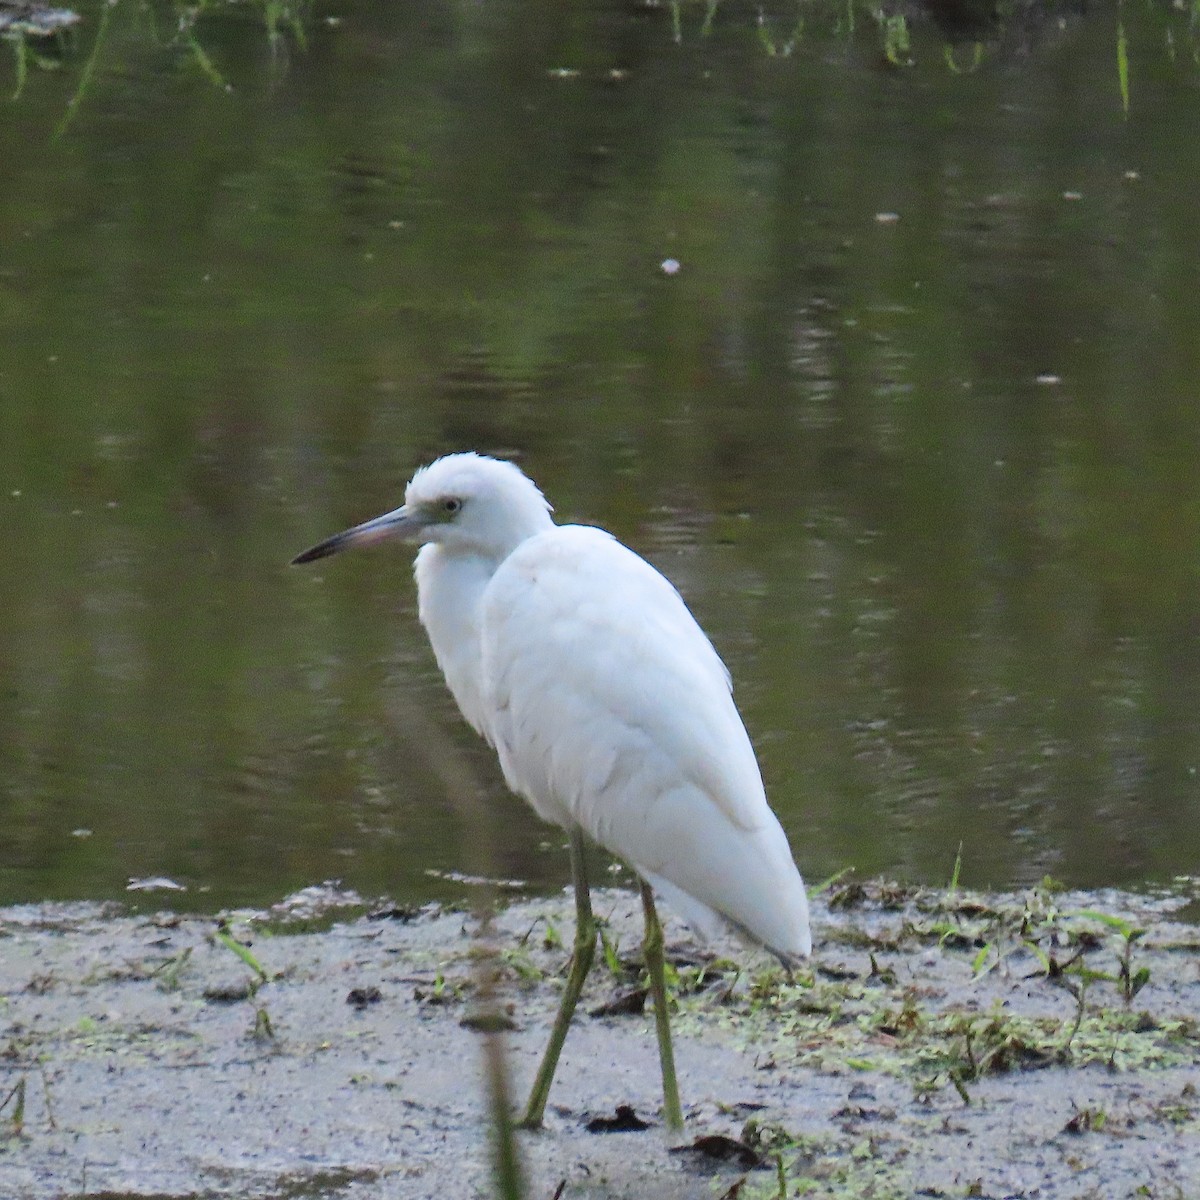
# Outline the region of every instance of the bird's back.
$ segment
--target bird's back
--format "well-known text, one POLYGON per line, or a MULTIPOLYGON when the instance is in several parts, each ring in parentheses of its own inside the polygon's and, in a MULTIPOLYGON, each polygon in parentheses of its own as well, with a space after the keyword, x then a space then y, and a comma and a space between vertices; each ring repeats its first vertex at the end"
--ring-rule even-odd
POLYGON ((575 824, 658 886, 702 929, 712 911, 785 957, 806 955, 810 949, 807 900, 784 833, 767 803, 753 749, 732 699, 727 671, 673 586, 650 565, 600 529, 562 525, 530 538, 503 561, 482 593, 479 616, 480 684, 488 737, 496 747, 509 785, 529 800, 542 817, 565 826, 575 824))

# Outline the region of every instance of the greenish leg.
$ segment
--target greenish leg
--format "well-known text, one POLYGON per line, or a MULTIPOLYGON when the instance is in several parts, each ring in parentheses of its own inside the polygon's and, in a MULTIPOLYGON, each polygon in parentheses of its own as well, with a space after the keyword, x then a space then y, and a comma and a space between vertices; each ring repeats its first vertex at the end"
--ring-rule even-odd
POLYGON ((654 1004, 663 1086, 663 1112, 668 1131, 681 1132, 684 1124, 678 1090, 670 1031, 664 962, 664 935, 655 907, 652 890, 643 880, 640 884, 645 920, 644 955, 654 1004))
POLYGON ((518 1123, 519 1128, 532 1129, 541 1127, 546 1103, 559 1058, 580 993, 593 961, 597 937, 596 927, 592 911, 583 851, 583 837, 579 830, 571 830, 569 848, 576 907, 576 927, 572 962, 556 1019, 523 1115, 518 1123))

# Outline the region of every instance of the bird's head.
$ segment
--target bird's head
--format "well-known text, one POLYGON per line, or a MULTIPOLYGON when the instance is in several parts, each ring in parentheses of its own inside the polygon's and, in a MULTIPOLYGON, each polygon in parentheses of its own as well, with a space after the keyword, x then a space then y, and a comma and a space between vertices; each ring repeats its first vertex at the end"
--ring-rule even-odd
POLYGON ((527 538, 551 526, 550 507, 536 485, 513 463, 468 452, 445 456, 417 471, 407 486, 404 506, 328 538, 295 557, 293 564, 307 563, 354 546, 397 537, 413 543, 437 543, 501 560, 527 538))

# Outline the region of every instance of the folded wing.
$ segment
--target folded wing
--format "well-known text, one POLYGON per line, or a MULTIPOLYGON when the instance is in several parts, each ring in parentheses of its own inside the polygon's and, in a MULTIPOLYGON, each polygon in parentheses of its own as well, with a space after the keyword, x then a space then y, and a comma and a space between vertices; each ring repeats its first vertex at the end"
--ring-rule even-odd
POLYGON ((525 541, 497 570, 483 596, 480 617, 482 680, 490 739, 496 745, 507 782, 545 818, 564 826, 576 825, 639 872, 703 932, 710 931, 714 912, 784 956, 806 955, 810 948, 806 897, 785 836, 766 800, 753 749, 732 699, 728 672, 676 591, 661 574, 602 530, 562 525, 525 541))

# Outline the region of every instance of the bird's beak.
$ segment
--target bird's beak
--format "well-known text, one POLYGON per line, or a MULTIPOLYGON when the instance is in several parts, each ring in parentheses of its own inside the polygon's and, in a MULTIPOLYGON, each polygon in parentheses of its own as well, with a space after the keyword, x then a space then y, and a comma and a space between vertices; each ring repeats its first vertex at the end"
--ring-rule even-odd
POLYGON ((292 561, 292 565, 308 563, 342 551, 353 546, 368 545, 391 538, 410 536, 419 530, 420 522, 414 513, 404 506, 327 538, 296 556, 292 561))

